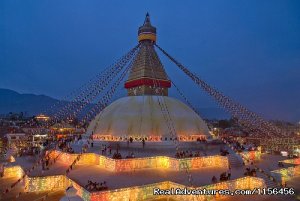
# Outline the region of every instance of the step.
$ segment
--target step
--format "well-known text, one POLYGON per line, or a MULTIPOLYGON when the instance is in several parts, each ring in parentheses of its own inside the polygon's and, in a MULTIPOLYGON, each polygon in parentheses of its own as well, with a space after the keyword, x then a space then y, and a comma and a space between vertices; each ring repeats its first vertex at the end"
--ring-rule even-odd
POLYGON ((236 154, 229 154, 227 157, 229 162, 232 167, 241 167, 243 166, 243 162, 240 160, 236 154))
POLYGON ((280 187, 277 185, 278 184, 274 182, 268 178, 269 177, 259 172, 257 173, 257 177, 262 178, 264 180, 267 187, 271 188, 280 187))

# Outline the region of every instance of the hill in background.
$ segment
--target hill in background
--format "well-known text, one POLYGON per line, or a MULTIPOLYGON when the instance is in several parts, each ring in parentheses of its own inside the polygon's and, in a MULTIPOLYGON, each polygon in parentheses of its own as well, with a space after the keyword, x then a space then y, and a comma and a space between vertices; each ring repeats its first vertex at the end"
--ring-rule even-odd
MULTIPOLYGON (((25 94, 21 94, 15 91, 8 89, 0 89, 0 114, 7 114, 11 112, 14 113, 18 113, 23 112, 26 116, 30 116, 42 113, 44 113, 46 109, 51 107, 60 100, 58 100, 45 95, 25 94)), ((230 117, 225 111, 219 108, 198 108, 202 118, 209 119, 224 119, 230 117)), ((66 104, 66 102, 62 102, 62 104, 66 104)), ((88 107, 91 108, 91 105, 88 107)))

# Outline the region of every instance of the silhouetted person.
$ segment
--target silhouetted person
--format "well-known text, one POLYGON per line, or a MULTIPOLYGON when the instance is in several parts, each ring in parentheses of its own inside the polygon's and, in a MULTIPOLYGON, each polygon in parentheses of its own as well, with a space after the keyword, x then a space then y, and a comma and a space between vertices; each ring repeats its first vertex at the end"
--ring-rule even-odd
POLYGON ((212 178, 212 183, 217 183, 217 179, 214 175, 212 178))
POLYGON ((229 181, 231 177, 231 173, 229 172, 227 177, 228 179, 229 181))

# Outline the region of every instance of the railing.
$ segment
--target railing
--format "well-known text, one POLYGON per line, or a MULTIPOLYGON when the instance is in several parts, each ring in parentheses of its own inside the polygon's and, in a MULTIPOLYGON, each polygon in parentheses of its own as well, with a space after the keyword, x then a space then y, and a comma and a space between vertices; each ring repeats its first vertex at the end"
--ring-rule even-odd
POLYGON ((4 167, 3 172, 3 176, 6 177, 14 177, 21 178, 24 174, 24 172, 21 166, 17 165, 13 166, 4 167))
MULTIPOLYGON (((141 158, 118 159, 114 159, 104 156, 93 153, 83 153, 80 160, 77 165, 97 165, 110 171, 118 172, 129 171, 140 169, 155 168, 159 168, 179 171, 184 169, 183 164, 187 164, 190 169, 198 169, 208 167, 228 167, 228 158, 224 156, 218 156, 220 155, 213 156, 197 157, 178 159, 170 157, 164 156, 147 157, 141 158)), ((60 157, 60 161, 66 163, 71 163, 76 158, 78 154, 62 153, 60 157)), ((56 150, 54 154, 50 156, 55 157, 62 152, 56 150)))
POLYGON ((46 191, 50 189, 55 190, 65 190, 66 186, 67 186, 70 184, 68 179, 67 179, 65 175, 56 175, 52 176, 35 176, 33 177, 27 176, 25 180, 25 187, 26 185, 25 191, 28 192, 33 192, 46 191))
POLYGON ((198 187, 194 188, 168 181, 146 185, 127 188, 118 189, 109 191, 98 192, 94 192, 90 194, 90 201, 108 201, 113 200, 115 201, 132 200, 132 201, 139 200, 139 201, 163 198, 172 198, 178 200, 186 201, 195 200, 199 200, 204 201, 213 200, 216 198, 221 196, 217 194, 215 195, 155 195, 155 189, 169 190, 173 193, 176 193, 176 189, 184 190, 185 188, 188 190, 192 190, 200 192, 199 190, 204 189, 210 190, 214 189, 215 190, 228 189, 232 191, 236 189, 241 189, 245 190, 248 189, 261 188, 265 187, 265 183, 264 183, 263 179, 252 177, 244 177, 235 180, 231 180, 210 185, 198 187), (173 192, 170 190, 173 189, 173 192))
MULTIPOLYGON (((161 198, 169 198, 168 195, 154 195, 154 190, 157 188, 168 190, 169 189, 178 189, 176 188, 192 190, 209 189, 228 189, 232 191, 236 189, 247 189, 262 188, 266 186, 263 179, 249 176, 227 181, 209 185, 198 187, 190 187, 172 182, 168 181, 145 185, 111 190, 94 192, 90 192, 80 185, 65 175, 57 175, 53 176, 38 176, 32 177, 26 176, 25 183, 25 192, 37 192, 46 191, 50 189, 55 190, 63 190, 72 184, 77 191, 78 196, 79 196, 85 201, 120 201, 127 200, 138 201, 161 198)), ((206 195, 173 195, 169 196, 170 197, 175 196, 176 199, 184 201, 193 200, 200 200, 204 201, 213 200, 221 195, 217 194, 208 196, 206 195)), ((15 173, 19 171, 20 166, 15 168, 15 173)), ((11 172, 14 169, 10 169, 11 172)))
POLYGON ((277 170, 271 171, 271 174, 275 179, 283 184, 284 184, 288 181, 289 181, 296 176, 300 176, 300 165, 292 167, 291 167, 279 169, 277 170))

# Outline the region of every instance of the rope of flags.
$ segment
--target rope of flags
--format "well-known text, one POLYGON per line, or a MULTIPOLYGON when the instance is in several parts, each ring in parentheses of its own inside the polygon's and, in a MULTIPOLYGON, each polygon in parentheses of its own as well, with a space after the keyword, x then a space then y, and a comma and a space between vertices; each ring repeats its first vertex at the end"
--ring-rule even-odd
MULTIPOLYGON (((124 71, 120 76, 118 79, 113 85, 106 95, 102 98, 104 102, 100 102, 96 105, 98 106, 102 106, 101 109, 102 110, 104 105, 107 105, 109 101, 114 93, 116 89, 124 78, 125 76, 131 68, 132 67, 133 59, 129 65, 128 65, 124 71)), ((75 165, 78 163, 81 158, 83 153, 86 153, 87 149, 86 147, 82 147, 81 153, 77 155, 75 159, 69 166, 65 172, 66 176, 67 175, 73 170, 75 165)), ((51 191, 45 195, 40 198, 35 200, 35 201, 40 199, 44 200, 48 197, 51 192, 51 191)))
POLYGON ((90 111, 90 112, 85 115, 81 122, 82 125, 86 122, 93 118, 95 114, 97 114, 105 108, 109 103, 118 86, 119 86, 121 82, 124 78, 131 68, 134 61, 135 56, 137 52, 136 50, 128 59, 131 60, 131 61, 124 70, 116 81, 110 88, 102 97, 98 102, 90 111))
MULTIPOLYGON (((166 103, 163 96, 163 92, 162 90, 160 96, 158 96, 158 103, 162 112, 164 118, 166 122, 168 128, 172 136, 173 141, 176 147, 176 151, 180 150, 179 149, 179 138, 178 140, 174 140, 178 138, 178 136, 176 130, 166 103)), ((153 68, 153 59, 156 60, 160 61, 157 55, 152 47, 150 48, 147 46, 146 45, 147 51, 148 53, 149 51, 149 58, 151 69, 152 74, 155 79, 154 80, 154 87, 156 87, 161 88, 160 83, 156 80, 157 77, 153 68)), ((183 166, 187 175, 188 179, 190 185, 193 186, 193 178, 186 160, 183 160, 183 163, 181 163, 183 166)))
MULTIPOLYGON (((43 114, 47 114, 47 113, 51 114, 57 112, 59 112, 59 109, 58 109, 65 100, 68 100, 73 97, 79 93, 83 91, 86 91, 89 87, 94 81, 94 79, 100 76, 102 73, 102 72, 98 74, 95 77, 90 79, 87 83, 79 87, 79 88, 72 91, 64 97, 61 99, 57 101, 52 105, 44 110, 42 113, 43 114)), ((25 121, 25 125, 27 125, 30 127, 32 127, 35 123, 33 117, 26 122, 25 121)), ((37 130, 33 133, 37 133, 38 132, 37 130)), ((40 128, 41 128, 41 126, 37 127, 40 128)), ((51 123, 50 121, 49 123, 51 123)))
MULTIPOLYGON (((121 59, 115 66, 113 70, 115 71, 111 72, 108 76, 104 76, 100 83, 101 85, 96 86, 95 90, 94 88, 94 93, 91 93, 89 94, 90 96, 80 102, 84 103, 80 105, 80 107, 75 110, 74 111, 72 115, 75 116, 89 103, 96 98, 96 96, 102 92, 109 84, 115 77, 123 68, 123 67, 132 57, 132 56, 136 50, 136 48, 135 48, 132 50, 121 59)), ((71 119, 71 116, 70 117, 71 119)))
POLYGON ((136 50, 137 50, 138 46, 136 46, 127 53, 122 57, 107 71, 98 79, 98 81, 93 84, 92 87, 81 94, 73 101, 68 104, 64 109, 63 111, 66 115, 57 115, 57 118, 61 118, 67 115, 69 119, 71 119, 77 115, 82 109, 98 96, 106 87, 115 76, 121 71, 123 67, 130 59, 136 50))
MULTIPOLYGON (((77 114, 80 110, 84 108, 85 107, 80 105, 84 104, 82 105, 87 105, 89 102, 86 101, 87 97, 94 93, 90 89, 94 90, 100 87, 103 89, 105 87, 101 87, 101 84, 106 78, 109 75, 116 69, 115 66, 122 61, 128 57, 128 55, 132 54, 133 51, 136 51, 138 45, 132 49, 114 64, 108 67, 103 71, 96 75, 95 78, 91 78, 88 82, 77 89, 73 91, 62 99, 56 102, 52 105, 44 110, 42 113, 54 113, 52 118, 48 124, 49 125, 54 123, 60 119, 61 118, 66 117, 70 118, 77 114), (60 109, 58 109, 65 100, 68 100, 73 97, 73 100, 69 103, 68 103, 60 109), (77 105, 80 109, 76 109, 77 105), (70 108, 75 108, 74 111, 70 108), (73 113, 69 112, 73 111, 73 113), (80 103, 79 107, 78 105, 80 103), (73 96, 76 95, 75 97, 73 96)), ((32 118, 25 122, 25 125, 29 125, 31 127, 35 125, 35 122, 33 118, 32 118)), ((43 128, 40 124, 35 130, 33 130, 34 133, 38 133, 39 129, 43 128)))
POLYGON ((219 104, 230 112, 233 117, 235 117, 244 124, 251 128, 254 131, 261 131, 265 135, 270 137, 279 136, 287 136, 287 133, 283 131, 276 126, 265 120, 256 114, 250 111, 243 106, 235 102, 218 91, 209 85, 177 61, 164 50, 156 44, 154 45, 168 58, 174 63, 189 77, 199 86, 206 92, 216 100, 218 104, 219 104))
MULTIPOLYGON (((120 84, 122 80, 123 80, 125 76, 131 68, 133 63, 133 60, 131 60, 136 54, 136 49, 133 53, 133 55, 130 55, 127 59, 132 61, 130 63, 121 74, 117 80, 102 98, 96 105, 95 107, 99 108, 100 107, 101 112, 107 104, 108 104, 117 88, 120 84)), ((86 152, 87 150, 87 148, 86 147, 82 147, 82 149, 75 159, 67 169, 66 172, 66 174, 68 174, 73 170, 75 165, 78 163, 81 158, 82 154, 86 152)), ((89 116, 87 116, 82 120, 86 121, 87 120, 89 116)), ((93 109, 90 113, 94 112, 97 109, 93 108, 94 110, 93 109)), ((85 122, 81 122, 82 125, 85 122)), ((88 145, 89 143, 89 138, 88 140, 88 145)), ((126 64, 128 61, 125 63, 126 64)), ((89 137, 91 137, 90 135, 89 137)))
MULTIPOLYGON (((10 186, 10 188, 5 189, 1 194, 3 195, 8 193, 19 183, 25 179, 26 175, 27 175, 37 168, 41 163, 44 157, 48 157, 51 151, 48 151, 48 152, 45 156, 41 155, 41 158, 30 168, 25 171, 22 177, 15 182, 10 186)), ((122 63, 131 59, 134 54, 139 47, 139 45, 138 45, 131 50, 123 57, 122 58, 122 63)), ((71 165, 69 168, 69 172, 72 168, 80 158, 80 156, 76 158, 76 159, 71 165)), ((117 62, 118 65, 117 70, 120 66, 120 62, 117 62)), ((17 197, 19 197, 21 194, 22 193, 18 193, 17 197)), ((107 95, 106 99, 112 95, 109 95, 111 94, 107 95)), ((33 119, 32 119, 27 122, 33 122, 33 119)), ((126 73, 128 72, 129 68, 128 66, 126 73)), ((115 90, 113 87, 112 89, 113 93, 115 90)), ((119 80, 119 85, 121 81, 122 80, 119 80)), ((123 79, 125 75, 124 73, 123 77, 123 79)), ((98 76, 101 77, 101 74, 98 76)), ((92 81, 88 82, 91 83, 92 83, 92 81)), ((57 143, 56 141, 55 146, 57 143)), ((88 83, 87 85, 89 85, 88 83)), ((49 144, 48 146, 50 146, 49 144)))

